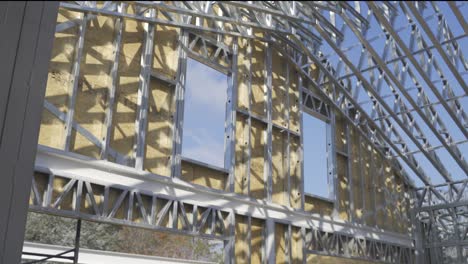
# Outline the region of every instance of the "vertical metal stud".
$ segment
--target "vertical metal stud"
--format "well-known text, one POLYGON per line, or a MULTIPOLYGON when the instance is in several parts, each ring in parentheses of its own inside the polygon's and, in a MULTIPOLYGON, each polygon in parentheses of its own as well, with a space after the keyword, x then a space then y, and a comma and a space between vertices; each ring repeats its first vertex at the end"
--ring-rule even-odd
MULTIPOLYGON (((153 57, 154 43, 154 24, 146 23, 144 26, 145 34, 145 38, 143 46, 144 48, 141 56, 141 64, 140 81, 138 91, 138 99, 137 103, 138 105, 136 123, 135 122, 136 132, 136 141, 134 146, 135 152, 135 168, 139 170, 144 170, 144 163, 146 144, 146 136, 148 121, 148 107, 150 83, 150 77, 153 57)), ((145 15, 151 18, 155 16, 155 10, 150 8, 145 15)))
POLYGON ((265 250, 266 258, 265 258, 268 264, 271 264, 276 263, 275 241, 275 223, 273 219, 269 218, 268 217, 265 221, 266 228, 265 229, 266 233, 265 236, 265 250))
POLYGON ((300 143, 298 151, 299 152, 300 168, 301 172, 300 173, 300 184, 299 188, 301 199, 301 208, 305 208, 305 183, 304 162, 304 137, 303 130, 304 132, 303 121, 304 116, 303 113, 303 106, 302 102, 303 98, 302 97, 303 81, 302 76, 298 74, 298 83, 297 87, 299 92, 299 118, 300 122, 299 127, 300 135, 300 143))
MULTIPOLYGON (((290 121, 289 123, 290 115, 289 111, 290 109, 290 95, 289 97, 290 89, 290 74, 291 68, 288 62, 286 65, 286 97, 284 118, 287 122, 286 126, 287 130, 286 137, 286 143, 283 150, 283 153, 286 153, 286 158, 284 162, 284 166, 286 169, 286 175, 285 175, 287 183, 286 184, 286 191, 285 189, 286 196, 284 200, 286 206, 291 206, 290 196, 291 192, 291 184, 290 161, 290 139, 291 135, 290 130, 290 121)), ((301 93, 300 87, 296 87, 299 89, 299 93, 301 93)), ((287 52, 291 51, 288 48, 286 51, 287 52)), ((300 101, 300 105, 302 105, 302 101, 300 101)))
POLYGON ((77 184, 76 193, 74 199, 75 197, 74 203, 73 201, 74 208, 73 208, 76 213, 79 213, 81 210, 81 203, 83 192, 83 182, 82 180, 78 180, 77 184))
POLYGON ((335 120, 335 113, 332 111, 330 114, 330 121, 326 125, 326 133, 327 155, 327 174, 329 193, 329 198, 333 200, 335 205, 334 206, 335 210, 339 207, 338 186, 338 177, 336 161, 336 148, 335 139, 336 135, 335 128, 336 127, 335 120))
MULTIPOLYGON (((112 129, 113 116, 113 112, 115 108, 115 96, 118 84, 118 72, 121 46, 122 36, 124 29, 124 25, 123 18, 120 17, 116 18, 115 27, 116 35, 114 41, 114 60, 112 65, 111 74, 111 86, 109 90, 108 102, 106 110, 105 129, 105 135, 102 140, 101 159, 107 160, 110 144, 110 140, 112 129)), ((124 12, 125 4, 120 2, 116 10, 120 13, 124 12)))
MULTIPOLYGON (((234 211, 230 211, 228 217, 229 221, 228 225, 229 239, 224 241, 224 263, 228 264, 231 263, 235 263, 234 257, 235 251, 235 215, 234 211)), ((222 221, 222 219, 219 220, 222 221)))
MULTIPOLYGON (((251 97, 252 99, 252 74, 251 70, 252 62, 252 58, 253 44, 254 46, 253 40, 247 40, 247 59, 249 60, 247 72, 248 76, 248 109, 247 128, 245 132, 247 135, 247 166, 246 170, 247 178, 248 194, 250 197, 250 191, 251 187, 250 180, 251 172, 250 174, 251 160, 251 155, 252 151, 251 142, 252 138, 251 134, 252 120, 251 116, 252 102, 251 97)), ((250 217, 249 220, 250 222, 250 217)))
POLYGON ((171 172, 171 176, 176 178, 180 177, 181 173, 181 161, 182 147, 183 129, 184 109, 185 87, 186 78, 187 62, 187 53, 184 47, 188 47, 189 37, 188 32, 182 29, 180 31, 180 37, 178 50, 179 54, 179 58, 177 74, 175 95, 175 99, 176 110, 173 125, 174 133, 173 138, 171 172))
POLYGON ((267 126, 266 135, 265 162, 264 171, 264 178, 266 185, 266 196, 268 201, 272 201, 272 183, 273 185, 272 176, 272 48, 269 42, 266 45, 265 67, 264 70, 265 82, 264 87, 265 91, 266 109, 267 126))
POLYGON ((79 83, 80 83, 79 76, 80 78, 80 66, 82 58, 84 45, 85 36, 88 18, 88 14, 83 12, 83 17, 80 24, 79 29, 79 36, 77 44, 75 48, 76 54, 74 61, 72 72, 73 79, 71 91, 69 93, 69 97, 68 112, 66 116, 65 127, 65 141, 62 148, 66 151, 70 151, 71 138, 72 132, 72 127, 77 96, 79 83))
POLYGON ((227 100, 226 104, 225 133, 225 152, 224 168, 229 171, 228 182, 228 186, 225 187, 227 191, 234 192, 235 159, 236 137, 235 139, 236 131, 236 117, 237 97, 238 61, 238 49, 237 38, 234 38, 233 41, 232 50, 233 50, 231 62, 231 72, 229 75, 228 79, 227 100))

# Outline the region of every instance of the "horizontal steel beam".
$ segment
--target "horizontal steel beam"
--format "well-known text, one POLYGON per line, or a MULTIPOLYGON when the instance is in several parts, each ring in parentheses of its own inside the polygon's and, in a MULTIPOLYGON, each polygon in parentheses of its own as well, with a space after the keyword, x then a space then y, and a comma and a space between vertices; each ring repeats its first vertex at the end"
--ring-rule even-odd
MULTIPOLYGON (((337 232, 354 236, 384 241, 407 247, 412 247, 413 239, 409 236, 386 231, 361 225, 345 222, 339 219, 299 211, 268 202, 247 197, 233 193, 228 193, 193 184, 174 178, 161 176, 105 161, 95 160, 79 155, 39 146, 36 162, 36 170, 46 170, 57 176, 78 180, 104 186, 109 186, 139 193, 152 193, 156 195, 188 204, 249 216, 261 219, 271 218, 277 221, 289 223, 294 226, 329 232, 337 232)), ((95 221, 103 221, 103 217, 95 217, 77 212, 70 212, 39 206, 32 206, 34 210, 63 215, 70 217, 87 217, 95 221)), ((118 220, 116 224, 129 224, 129 222, 118 220)), ((153 228, 147 225, 142 225, 143 228, 153 228)), ((112 222, 112 218, 106 220, 112 222)))
MULTIPOLYGON (((157 24, 178 27, 185 29, 196 31, 206 32, 210 32, 225 35, 236 36, 246 38, 254 38, 262 40, 267 42, 266 38, 256 37, 253 35, 246 34, 234 31, 228 31, 215 28, 211 28, 192 24, 169 20, 166 20, 154 17, 151 18, 136 14, 120 13, 115 11, 111 11, 106 9, 84 6, 62 2, 61 1, 60 6, 69 10, 81 12, 85 13, 96 14, 107 16, 120 17, 135 20, 152 24, 157 24)), ((292 32, 288 32, 274 29, 275 28, 267 28, 257 25, 256 27, 261 29, 266 30, 278 31, 284 34, 289 34, 292 32)))

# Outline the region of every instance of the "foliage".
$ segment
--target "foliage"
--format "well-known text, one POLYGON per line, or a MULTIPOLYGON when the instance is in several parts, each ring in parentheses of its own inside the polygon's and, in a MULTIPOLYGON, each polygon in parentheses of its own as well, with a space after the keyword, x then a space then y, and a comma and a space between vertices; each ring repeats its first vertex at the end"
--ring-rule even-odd
MULTIPOLYGON (((143 229, 125 226, 121 226, 104 223, 98 223, 82 221, 80 247, 98 250, 111 251, 135 254, 158 256, 171 258, 188 259, 223 263, 223 254, 222 241, 215 241, 201 238, 143 229)), ((25 241, 74 247, 77 220, 55 216, 30 212, 28 215, 28 219, 26 228, 25 241)))

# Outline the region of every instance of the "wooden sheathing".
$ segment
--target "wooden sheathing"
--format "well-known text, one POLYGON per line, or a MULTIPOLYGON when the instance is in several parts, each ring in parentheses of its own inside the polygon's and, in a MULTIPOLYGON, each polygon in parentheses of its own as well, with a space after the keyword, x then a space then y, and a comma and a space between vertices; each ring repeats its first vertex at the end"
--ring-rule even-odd
MULTIPOLYGON (((69 91, 73 85, 73 67, 76 56, 75 48, 79 35, 79 27, 76 25, 55 34, 51 58, 49 65, 48 74, 47 87, 45 96, 45 100, 63 113, 68 112, 69 91)), ((44 109, 42 115, 39 137, 39 144, 59 149, 63 148, 66 135, 64 122, 48 110, 44 109)), ((63 23, 69 20, 80 19, 83 14, 59 8, 57 19, 57 24, 63 23)))
MULTIPOLYGON (((250 183, 249 179, 250 169, 250 117, 244 114, 238 112, 236 116, 236 127, 235 138, 236 142, 235 147, 235 165, 234 188, 234 192, 245 195, 249 195, 249 187, 250 183)), ((238 71, 237 78, 237 109, 245 111, 248 113, 250 108, 250 92, 251 60, 251 41, 240 38, 238 40, 238 60, 237 67, 238 71)))
POLYGON ((401 207, 401 211, 403 216, 405 216, 404 221, 404 223, 402 231, 403 234, 408 233, 413 233, 413 226, 411 222, 411 218, 410 213, 411 215, 410 200, 410 191, 408 185, 404 184, 403 193, 402 192, 403 197, 403 201, 404 201, 401 207))
POLYGON ((185 161, 182 161, 182 173, 181 178, 185 181, 200 185, 219 190, 225 190, 228 178, 228 173, 216 170, 196 164, 185 161))
POLYGON ((286 112, 289 111, 288 106, 287 97, 288 99, 287 74, 287 61, 282 55, 275 51, 273 51, 272 56, 272 122, 277 125, 281 127, 288 128, 288 123, 286 119, 286 112))
POLYGON ((347 172, 348 168, 348 161, 344 156, 338 155, 336 159, 337 169, 337 179, 339 200, 338 203, 339 208, 337 208, 338 213, 340 218, 346 221, 349 221, 352 214, 350 207, 349 181, 349 176, 347 172))
MULTIPOLYGON (((344 179, 347 177, 340 177, 346 167, 346 158, 341 155, 337 155, 337 164, 339 183, 340 199, 340 216, 343 220, 350 220, 344 211, 352 209, 347 202, 352 200, 354 209, 351 213, 353 217, 353 221, 368 226, 381 228, 390 231, 407 233, 409 226, 409 217, 408 202, 406 186, 402 181, 400 176, 394 172, 390 165, 389 161, 381 156, 371 145, 362 139, 355 129, 349 129, 350 149, 350 154, 351 174, 349 180, 352 181, 352 187, 348 189, 348 193, 344 192, 345 186, 350 183, 344 179)), ((341 130, 340 125, 339 116, 337 116, 336 135, 337 150, 342 152, 341 148, 345 146, 338 142, 343 140, 339 135, 341 130)))
MULTIPOLYGON (((290 164, 288 158, 290 154, 289 140, 291 135, 287 130, 290 124, 288 118, 290 118, 289 97, 295 98, 294 94, 297 90, 297 85, 294 86, 294 89, 289 90, 289 70, 288 63, 282 55, 275 50, 272 53, 272 90, 271 94, 272 98, 272 123, 276 125, 272 129, 272 202, 283 205, 289 206, 289 190, 290 164), (277 127, 285 128, 283 130, 277 127)), ((296 79, 294 83, 297 83, 297 76, 292 72, 291 77, 296 79)), ((298 113, 294 112, 295 120, 298 116, 298 113)))
MULTIPOLYGON (((239 110, 236 122, 236 161, 235 192, 243 194, 249 194, 251 198, 262 199, 267 198, 266 189, 267 185, 265 174, 267 128, 266 111, 266 73, 265 69, 266 51, 265 43, 255 40, 240 40, 238 42, 238 102, 237 106, 239 110)), ((288 199, 285 195, 287 191, 286 167, 288 166, 286 159, 287 132, 275 133, 277 139, 282 138, 277 142, 273 139, 272 153, 273 159, 277 159, 281 164, 273 162, 272 166, 278 166, 272 170, 272 177, 274 197, 273 202, 287 205, 288 199)), ((284 108, 276 110, 276 116, 285 116, 286 78, 286 70, 277 66, 272 73, 276 79, 276 83, 272 85, 272 90, 277 91, 275 98, 282 98, 277 104, 284 108), (282 90, 280 95, 278 90, 282 90)), ((286 126, 286 122, 282 122, 281 126, 286 126)), ((280 55, 276 53, 274 57, 278 58, 280 55)))
MULTIPOLYGON (((410 224, 405 224, 408 221, 407 198, 405 194, 405 185, 391 167, 388 160, 384 159, 371 145, 364 141, 358 133, 353 129, 349 129, 350 141, 350 154, 351 174, 349 180, 352 181, 352 188, 348 188, 348 193, 340 191, 340 206, 345 208, 340 210, 341 219, 348 220, 344 211, 351 209, 348 203, 351 194, 354 208, 352 213, 354 222, 360 223, 370 226, 376 226, 389 231, 400 232, 406 231, 410 224)), ((338 154, 337 161, 338 176, 340 184, 339 190, 343 190, 348 182, 341 180, 345 178, 340 176, 346 167, 346 157, 338 154)), ((344 132, 340 126, 341 119, 337 115, 336 136, 337 151, 343 152, 345 145, 345 137, 341 136, 344 132)))
MULTIPOLYGON (((170 176, 171 170, 171 159, 173 135, 173 120, 175 113, 175 86, 169 83, 156 78, 152 77, 149 84, 150 92, 149 94, 148 123, 146 134, 146 148, 144 166, 145 170, 164 176, 170 176)), ((152 66, 151 68, 152 72, 162 76, 166 79, 172 80, 176 80, 179 57, 179 47, 180 29, 157 24, 154 29, 154 44, 152 66)), ((157 17, 160 18, 164 15, 158 12, 157 17)))
MULTIPOLYGON (((114 42, 118 31, 115 27, 116 19, 103 16, 89 16, 85 27, 84 42, 80 65, 73 118, 74 127, 79 126, 88 134, 84 136, 73 128, 70 141, 70 151, 100 159, 101 149, 95 142, 105 141, 107 129, 105 125, 106 109, 112 107, 109 147, 128 159, 119 161, 109 155, 108 160, 127 165, 132 165, 130 160, 134 153, 135 133, 135 124, 141 67, 141 60, 144 38, 143 23, 128 19, 123 19, 123 27, 118 55, 118 66, 115 84, 115 105, 109 106, 109 91, 112 82, 111 73, 117 50, 114 42)), ((65 121, 57 119, 57 112, 67 114, 70 100, 73 93, 73 62, 76 58, 76 51, 79 33, 78 24, 56 34, 52 59, 49 71, 49 79, 46 91, 46 100, 56 112, 52 113, 48 110, 44 110, 39 143, 54 148, 64 149, 66 133, 65 121)), ((148 119, 145 162, 145 169, 160 175, 170 176, 170 157, 172 145, 172 120, 175 109, 173 105, 174 86, 153 77, 149 82, 148 119)), ((156 25, 155 32, 156 36, 154 45, 152 71, 170 79, 175 79, 177 71, 179 29, 156 25)), ((57 23, 65 22, 71 19, 79 19, 83 15, 60 9, 57 23)), ((132 14, 136 12, 131 5, 125 9, 127 13, 132 14)))
POLYGON ((250 103, 250 85, 251 63, 250 53, 252 48, 251 45, 251 41, 246 39, 238 38, 238 62, 237 66, 238 71, 237 80, 238 87, 237 88, 237 105, 238 109, 244 110, 248 111, 250 103))
POLYGON ((265 75, 265 64, 266 50, 265 43, 261 42, 257 40, 253 40, 252 43, 251 77, 251 112, 259 117, 266 118, 266 102, 265 75))
POLYGON ((413 233, 413 226, 411 222, 410 210, 410 202, 409 193, 410 193, 408 185, 407 186, 404 182, 402 185, 402 194, 401 192, 402 198, 401 198, 403 202, 402 202, 400 211, 404 219, 402 220, 403 224, 401 231, 404 234, 408 234, 413 233))
MULTIPOLYGON (((340 218, 344 220, 351 220, 350 216, 352 215, 351 209, 350 180, 351 182, 350 176, 348 172, 349 163, 348 159, 351 158, 342 155, 338 153, 336 158, 337 174, 337 190, 339 199, 338 204, 338 208, 336 208, 340 218)), ((347 153, 348 144, 349 144, 346 134, 346 125, 341 115, 337 114, 335 116, 335 127, 336 131, 335 136, 335 142, 336 150, 342 153, 347 153)))
POLYGON ((260 219, 255 218, 251 218, 251 262, 252 264, 256 264, 265 263, 263 262, 264 256, 264 247, 265 235, 264 237, 265 231, 265 221, 260 219))
POLYGON ((137 193, 133 193, 133 199, 132 210, 131 221, 137 223, 148 223, 149 217, 150 219, 151 209, 151 205, 153 197, 148 195, 137 193))
POLYGON ((363 191, 362 187, 364 183, 362 182, 363 178, 362 175, 361 158, 362 160, 361 151, 360 136, 355 129, 350 129, 351 153, 351 165, 352 183, 352 187, 351 191, 353 194, 354 212, 352 212, 354 221, 358 223, 362 223, 364 211, 363 204, 363 191))
POLYGON ((301 145, 300 138, 296 136, 291 135, 289 143, 290 152, 290 156, 289 160, 290 164, 290 192, 289 196, 290 200, 290 207, 298 209, 302 208, 302 181, 301 154, 302 156, 301 149, 301 145))
POLYGON ((299 75, 297 71, 292 67, 288 67, 290 68, 289 75, 289 87, 288 91, 289 95, 289 129, 297 133, 300 133, 300 117, 301 119, 300 106, 301 102, 299 101, 300 97, 299 91, 300 93, 299 80, 299 75))
POLYGON ((395 213, 394 219, 395 223, 393 232, 399 232, 405 234, 412 233, 412 225, 410 219, 410 212, 409 208, 410 204, 408 186, 404 182, 402 176, 398 173, 394 173, 394 188, 391 189, 391 191, 394 195, 394 201, 391 205, 389 204, 386 206, 392 206, 394 209, 394 215, 395 213))
POLYGON ((375 226, 375 219, 374 214, 375 210, 374 195, 374 191, 375 185, 373 184, 374 176, 372 169, 374 166, 374 164, 371 164, 372 146, 364 140, 361 140, 361 168, 363 169, 362 173, 363 181, 364 204, 363 208, 364 212, 364 224, 368 226, 375 226))
MULTIPOLYGON (((172 216, 172 210, 170 210, 172 201, 164 199, 157 199, 156 209, 158 213, 159 212, 160 212, 169 206, 168 213, 164 214, 165 215, 156 216, 156 223, 160 222, 159 223, 162 227, 166 227, 170 228, 172 224, 171 218, 172 216)), ((201 218, 201 216, 197 214, 196 217, 201 218)), ((199 209, 202 210, 202 208, 199 209)))
MULTIPOLYGON (((189 204, 183 204, 184 208, 183 209, 185 212, 187 223, 184 223, 184 219, 183 216, 178 218, 178 229, 183 230, 189 230, 190 226, 186 226, 187 224, 193 226, 194 212, 194 206, 189 204)), ((178 211, 182 212, 182 209, 180 205, 178 211)), ((195 214, 197 213, 196 211, 195 214)))
POLYGON ((249 139, 249 134, 250 134, 247 117, 242 115, 236 115, 236 132, 235 136, 236 140, 235 159, 235 171, 234 188, 234 192, 245 195, 249 195, 249 139))
POLYGON ((288 181, 287 177, 289 164, 287 164, 287 150, 288 138, 287 131, 283 130, 273 127, 272 132, 272 198, 272 202, 283 205, 288 205, 288 181))
POLYGON ((155 78, 151 78, 150 83, 150 93, 148 115, 148 123, 146 137, 146 152, 144 166, 145 169, 153 173, 165 176, 170 176, 171 155, 172 151, 173 125, 173 117, 175 112, 174 99, 174 87, 165 82, 155 78))
MULTIPOLYGON (((119 52, 117 79, 117 84, 115 96, 115 104, 113 107, 113 115, 111 129, 111 137, 109 143, 111 148, 125 156, 130 157, 134 157, 134 151, 133 147, 135 140, 135 121, 137 114, 137 105, 138 95, 139 77, 141 70, 141 55, 143 47, 144 38, 143 29, 143 23, 128 19, 124 19, 120 51, 119 52)), ((135 11, 132 5, 125 10, 130 14, 134 14, 135 11)))
POLYGON ((404 187, 402 181, 399 177, 395 177, 395 191, 394 195, 395 199, 394 206, 395 218, 396 222, 394 226, 394 230, 397 232, 403 232, 405 223, 404 222, 405 220, 402 214, 402 209, 404 202, 403 191, 404 187))
POLYGON ((256 264, 265 263, 265 232, 265 221, 261 219, 254 218, 247 216, 236 215, 235 222, 235 248, 234 246, 235 263, 249 263, 256 264))
POLYGON ((46 190, 48 185, 48 180, 49 176, 46 174, 38 172, 35 171, 33 177, 33 181, 35 185, 33 183, 33 186, 30 197, 29 202, 30 205, 35 204, 41 204, 41 205, 45 204, 44 200, 47 198, 39 194, 44 194, 46 190), (39 200, 36 200, 36 193, 33 192, 35 192, 34 187, 36 188, 38 197, 39 200))
POLYGON ((409 213, 409 207, 408 188, 400 176, 398 174, 395 178, 395 200, 394 204, 397 224, 395 227, 395 231, 403 234, 408 233, 412 231, 409 213))
MULTIPOLYGON (((302 192, 303 188, 302 165, 301 167, 302 153, 301 139, 300 137, 290 133, 289 136, 289 173, 290 189, 289 198, 290 207, 297 209, 303 208, 302 198, 303 194, 302 192)), ((297 133, 301 132, 300 126, 301 124, 300 120, 301 118, 299 96, 299 76, 297 72, 293 67, 289 67, 288 77, 289 75, 288 100, 289 129, 297 133)))
POLYGON ((340 152, 345 153, 347 152, 348 142, 346 129, 347 125, 346 122, 343 118, 341 114, 335 112, 335 144, 336 150, 340 152))
POLYGON ((276 263, 289 263, 289 245, 290 241, 287 241, 288 225, 285 225, 280 223, 276 223, 275 226, 275 235, 274 233, 275 241, 275 255, 276 263))
POLYGON ((304 256, 303 255, 304 241, 301 228, 297 227, 291 226, 291 264, 302 264, 304 256))
POLYGON ((410 187, 404 183, 403 187, 404 185, 403 194, 402 192, 404 202, 402 205, 402 215, 405 216, 403 229, 402 233, 404 234, 408 233, 412 233, 414 232, 413 227, 411 220, 411 213, 412 207, 411 209, 410 192, 410 187))
POLYGON ((219 236, 226 236, 231 235, 229 228, 227 228, 230 224, 230 214, 226 212, 222 211, 219 211, 215 214, 217 214, 217 221, 215 225, 214 235, 215 234, 219 236))
POLYGON ((30 205, 42 206, 59 210, 68 211, 72 211, 76 209, 83 213, 93 215, 101 215, 104 207, 104 187, 96 184, 79 182, 79 181, 58 176, 52 176, 43 173, 35 172, 34 177, 34 185, 33 189, 36 189, 39 196, 35 196, 34 190, 30 199, 30 205), (82 190, 81 195, 77 197, 78 189, 82 190), (39 198, 39 201, 33 201, 38 198, 39 198))
POLYGON ((307 263, 313 264, 317 263, 324 264, 369 264, 374 263, 376 262, 354 259, 335 257, 312 254, 308 254, 307 257, 307 263))
MULTIPOLYGON (((125 198, 130 194, 127 192, 125 192, 121 190, 113 188, 109 188, 109 204, 114 204, 121 199, 122 199, 122 203, 115 208, 115 211, 114 216, 115 218, 123 220, 127 218, 127 215, 126 210, 129 206, 128 199, 125 198)), ((112 212, 113 208, 108 208, 108 212, 112 212)))
POLYGON ((378 155, 377 151, 373 150, 372 161, 376 169, 375 180, 374 178, 375 186, 375 193, 376 215, 376 226, 380 227, 384 227, 386 219, 385 204, 384 179, 384 167, 383 160, 382 156, 378 155))
MULTIPOLYGON (((105 124, 106 110, 108 106, 108 96, 111 80, 110 76, 115 53, 114 45, 115 29, 115 18, 97 15, 94 19, 88 19, 84 39, 83 53, 81 58, 76 97, 76 103, 73 120, 91 134, 95 138, 99 140, 105 138, 105 124)), ((73 130, 70 139, 70 151, 95 158, 100 158, 101 149, 83 135, 73 130)))
MULTIPOLYGON (((175 79, 176 77, 179 56, 178 51, 178 47, 180 30, 179 28, 162 25, 155 25, 155 46, 153 56, 153 60, 152 69, 157 72, 171 79, 175 79)), ((157 18, 162 18, 165 16, 161 13, 157 13, 157 18)))
POLYGON ((376 163, 376 159, 373 157, 379 155, 374 147, 371 146, 370 150, 370 154, 369 161, 371 165, 370 184, 370 188, 369 193, 371 197, 370 202, 370 206, 372 210, 371 219, 370 217, 371 222, 368 223, 369 226, 376 227, 378 226, 378 199, 382 199, 378 197, 379 193, 378 194, 379 183, 380 171, 381 167, 380 164, 376 163))
POLYGON ((386 204, 385 208, 386 212, 386 219, 384 227, 387 230, 391 230, 391 231, 395 230, 395 209, 393 203, 393 195, 392 195, 395 191, 394 176, 395 178, 395 176, 388 161, 384 159, 384 188, 386 204))
MULTIPOLYGON (((76 188, 76 183, 70 182, 70 179, 65 178, 57 176, 56 175, 53 179, 53 186, 51 198, 50 202, 53 204, 60 198, 62 202, 59 204, 57 204, 57 209, 64 210, 71 210, 74 208, 73 189, 76 188), (73 185, 71 186, 70 187, 72 191, 69 191, 64 197, 60 197, 62 193, 64 193, 66 190, 69 184, 73 185)), ((43 185, 43 181, 42 184, 38 184, 43 185)))
POLYGON ((99 215, 103 204, 104 189, 103 186, 99 186, 94 184, 83 184, 83 190, 86 190, 81 197, 81 201, 80 204, 81 208, 80 211, 84 213, 93 214, 95 214, 99 215))
POLYGON ((250 245, 249 228, 250 230, 249 221, 249 217, 246 216, 236 215, 235 220, 235 247, 234 251, 235 259, 235 263, 240 264, 249 264, 250 249, 250 245))
POLYGON ((251 141, 250 178, 250 193, 251 197, 258 199, 264 199, 266 196, 265 189, 266 183, 264 177, 265 158, 266 132, 266 124, 252 119, 251 124, 251 129, 250 133, 251 141))
POLYGON ((334 205, 332 202, 305 195, 304 207, 304 211, 308 212, 322 216, 332 216, 334 205))

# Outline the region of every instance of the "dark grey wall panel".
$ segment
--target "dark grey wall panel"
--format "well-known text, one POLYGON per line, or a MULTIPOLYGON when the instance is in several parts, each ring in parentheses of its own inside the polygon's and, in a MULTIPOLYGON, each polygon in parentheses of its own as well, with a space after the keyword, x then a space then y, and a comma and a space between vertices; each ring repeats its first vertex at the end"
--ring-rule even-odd
POLYGON ((2 60, 0 68, 0 167, 2 172, 0 176, 0 263, 19 263, 23 241, 26 218, 28 207, 28 201, 34 162, 37 146, 37 140, 47 77, 47 72, 53 41, 58 2, 7 2, 0 4, 1 27, 0 54, 2 60))
POLYGON ((1 60, 0 67, 0 147, 2 143, 1 138, 6 109, 10 90, 11 83, 13 75, 12 74, 15 63, 16 54, 16 50, 18 46, 20 36, 21 28, 25 6, 25 2, 0 2, 0 35, 1 39, 0 44, 0 56, 1 60))

